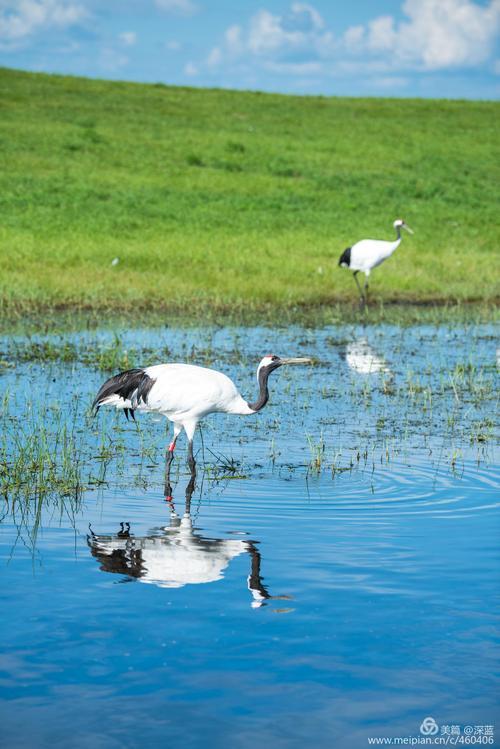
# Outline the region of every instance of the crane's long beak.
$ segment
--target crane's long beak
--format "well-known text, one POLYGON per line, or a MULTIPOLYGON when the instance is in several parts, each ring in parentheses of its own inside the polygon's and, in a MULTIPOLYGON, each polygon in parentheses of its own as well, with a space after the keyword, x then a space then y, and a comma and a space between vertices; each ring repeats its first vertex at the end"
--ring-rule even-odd
POLYGON ((309 358, 281 358, 281 364, 283 365, 294 364, 309 364, 313 361, 309 358))
POLYGON ((414 234, 414 232, 406 223, 402 225, 410 234, 414 234))

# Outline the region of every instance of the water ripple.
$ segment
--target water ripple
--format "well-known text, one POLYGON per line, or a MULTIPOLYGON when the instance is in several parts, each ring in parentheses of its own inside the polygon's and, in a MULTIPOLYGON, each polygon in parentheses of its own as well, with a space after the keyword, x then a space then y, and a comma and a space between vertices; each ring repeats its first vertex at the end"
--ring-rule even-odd
POLYGON ((203 504, 218 502, 223 506, 225 517, 235 519, 242 513, 247 514, 249 505, 268 518, 290 518, 314 513, 318 519, 336 517, 347 519, 363 518, 363 522, 399 515, 439 515, 449 517, 467 517, 485 511, 496 511, 500 506, 500 468, 468 462, 462 464, 459 472, 450 470, 449 466, 437 467, 431 463, 408 464, 400 461, 371 470, 356 470, 339 474, 332 478, 328 476, 310 477, 304 480, 295 479, 288 481, 268 477, 266 481, 255 481, 229 482, 230 486, 225 488, 218 487, 216 494, 208 489, 202 499, 203 504))

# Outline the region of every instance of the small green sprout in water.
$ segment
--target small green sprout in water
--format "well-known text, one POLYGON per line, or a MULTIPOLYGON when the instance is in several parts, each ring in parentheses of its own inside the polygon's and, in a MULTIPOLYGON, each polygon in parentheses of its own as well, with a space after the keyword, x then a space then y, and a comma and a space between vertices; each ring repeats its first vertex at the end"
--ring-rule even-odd
POLYGON ((310 465, 317 471, 321 470, 324 458, 325 450, 325 442, 323 438, 323 433, 321 433, 319 439, 316 443, 310 435, 306 435, 310 450, 311 456, 310 465))

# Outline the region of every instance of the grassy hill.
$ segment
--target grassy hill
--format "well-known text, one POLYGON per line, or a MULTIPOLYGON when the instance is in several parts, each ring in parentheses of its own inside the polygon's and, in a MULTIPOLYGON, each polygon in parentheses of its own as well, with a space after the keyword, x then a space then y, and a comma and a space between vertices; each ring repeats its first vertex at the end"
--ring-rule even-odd
POLYGON ((361 237, 392 238, 392 220, 402 215, 414 230, 390 260, 372 275, 372 297, 383 301, 492 300, 498 295, 499 103, 302 97, 97 81, 0 69, 0 293, 4 311, 71 305, 101 309, 161 308, 176 309, 188 306, 251 307, 330 304, 339 300, 356 300, 351 274, 336 267, 339 252, 361 237))

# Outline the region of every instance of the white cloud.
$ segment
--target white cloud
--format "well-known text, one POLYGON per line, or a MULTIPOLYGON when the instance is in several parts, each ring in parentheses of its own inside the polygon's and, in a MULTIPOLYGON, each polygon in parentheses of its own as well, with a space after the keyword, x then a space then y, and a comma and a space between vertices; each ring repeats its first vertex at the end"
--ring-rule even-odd
POLYGON ((298 2, 293 2, 291 8, 291 14, 285 17, 284 21, 286 26, 294 28, 296 30, 305 32, 315 30, 320 30, 324 28, 325 24, 323 19, 317 10, 311 5, 298 2))
POLYGON ((360 25, 349 28, 345 33, 343 38, 346 46, 351 50, 358 50, 364 41, 365 31, 364 27, 360 25))
POLYGON ((435 70, 456 67, 473 67, 486 61, 491 55, 494 43, 500 29, 500 0, 492 0, 484 6, 470 0, 405 0, 402 10, 407 19, 397 23, 391 16, 384 16, 373 19, 365 26, 357 26, 347 30, 343 37, 344 47, 353 55, 365 54, 386 57, 388 65, 393 68, 411 68, 425 70, 435 70))
POLYGON ((25 40, 39 31, 52 27, 64 28, 78 23, 88 15, 82 4, 60 0, 3 0, 0 4, 0 42, 6 42, 14 45, 25 40))
POLYGON ((213 70, 232 63, 247 71, 257 67, 278 73, 298 75, 351 75, 363 73, 379 76, 382 86, 402 86, 407 79, 399 74, 411 71, 430 71, 460 67, 474 67, 491 60, 495 41, 500 28, 500 0, 424 0, 404 0, 401 7, 402 19, 398 20, 389 14, 377 16, 362 24, 350 27, 341 36, 328 29, 323 18, 313 5, 301 2, 292 2, 288 13, 278 14, 262 8, 252 15, 246 24, 229 26, 217 46, 213 47, 204 64, 213 70))
POLYGON ((261 57, 277 52, 288 54, 308 51, 312 53, 331 41, 331 34, 323 32, 324 22, 321 16, 312 6, 300 3, 294 3, 289 14, 283 16, 275 15, 266 10, 260 10, 250 21, 246 42, 246 46, 251 53, 261 57))
POLYGON ((130 32, 122 32, 119 36, 120 41, 126 46, 134 46, 137 40, 137 36, 135 32, 128 31, 130 32))
POLYGON ((368 27, 368 45, 369 49, 375 52, 389 52, 393 49, 397 39, 397 33, 395 29, 394 19, 390 16, 382 16, 369 22, 368 27))
POLYGON ((211 51, 207 59, 207 63, 209 67, 216 67, 222 60, 222 53, 219 47, 214 47, 211 51))
POLYGON ((244 44, 242 40, 242 28, 237 25, 233 25, 226 30, 225 35, 225 41, 228 51, 233 54, 237 53, 244 48, 244 44))
POLYGON ((193 76, 197 76, 199 71, 197 67, 194 63, 190 62, 189 62, 185 65, 184 69, 184 73, 188 76, 193 77, 193 76))
POLYGON ((207 60, 207 64, 212 67, 223 63, 227 59, 245 59, 257 58, 262 65, 274 65, 276 70, 309 69, 314 61, 314 71, 319 67, 316 62, 319 58, 327 56, 333 44, 333 35, 325 29, 325 23, 319 12, 311 5, 299 2, 293 2, 287 14, 277 15, 263 8, 251 17, 246 28, 239 25, 233 25, 226 30, 222 44, 213 48, 207 60))
POLYGON ((265 10, 261 10, 250 20, 250 29, 247 42, 248 48, 253 54, 260 55, 278 49, 279 47, 288 43, 293 43, 294 37, 293 33, 288 33, 283 30, 280 17, 276 16, 265 10))
POLYGON ((480 63, 487 59, 491 52, 492 46, 500 26, 500 0, 494 0, 486 6, 480 6, 468 0, 442 0, 438 2, 407 0, 404 7, 412 22, 401 30, 408 33, 410 43, 419 54, 425 66, 429 69, 459 65, 472 66, 480 63))
POLYGON ((180 15, 190 16, 195 14, 198 10, 198 6, 191 0, 155 0, 156 6, 161 10, 180 15))

